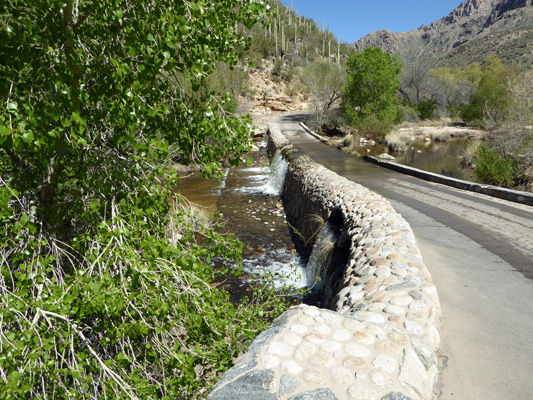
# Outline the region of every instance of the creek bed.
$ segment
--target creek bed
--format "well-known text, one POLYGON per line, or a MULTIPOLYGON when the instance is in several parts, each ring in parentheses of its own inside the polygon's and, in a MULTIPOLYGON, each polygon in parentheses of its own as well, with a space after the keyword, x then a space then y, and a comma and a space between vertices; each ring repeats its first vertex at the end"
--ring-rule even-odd
MULTIPOLYGON (((262 143, 259 151, 252 154, 253 160, 251 165, 228 169, 222 183, 215 179, 206 180, 197 174, 181 179, 178 191, 204 213, 213 214, 216 210, 223 215, 223 231, 234 234, 243 244, 243 273, 237 277, 219 277, 216 283, 230 293, 232 301, 236 303, 244 296, 252 296, 254 280, 269 277, 277 288, 287 285, 297 288, 306 287, 305 264, 300 257, 280 200, 280 191, 284 172, 271 168, 266 152, 266 147, 262 143)), ((301 301, 297 295, 294 301, 301 301)))

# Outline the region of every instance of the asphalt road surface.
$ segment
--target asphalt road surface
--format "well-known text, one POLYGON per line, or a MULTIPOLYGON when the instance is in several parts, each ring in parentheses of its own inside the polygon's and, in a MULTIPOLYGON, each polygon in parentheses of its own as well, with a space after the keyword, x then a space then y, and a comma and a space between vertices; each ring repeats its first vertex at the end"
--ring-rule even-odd
POLYGON ((410 224, 415 234, 425 262, 437 287, 443 312, 441 333, 442 339, 439 355, 441 371, 435 398, 446 400, 533 400, 533 207, 521 205, 424 181, 375 166, 319 142, 298 126, 301 115, 285 115, 275 120, 279 128, 299 150, 330 169, 383 195, 410 224))

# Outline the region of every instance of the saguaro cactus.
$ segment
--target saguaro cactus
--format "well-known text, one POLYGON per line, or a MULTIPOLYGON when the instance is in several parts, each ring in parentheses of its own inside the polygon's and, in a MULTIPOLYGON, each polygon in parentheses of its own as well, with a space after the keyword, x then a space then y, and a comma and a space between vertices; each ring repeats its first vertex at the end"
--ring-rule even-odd
POLYGON ((284 51, 285 51, 285 40, 284 25, 281 26, 282 31, 281 36, 281 50, 284 51))
POLYGON ((275 39, 275 55, 278 56, 278 32, 277 23, 278 22, 274 21, 274 25, 275 39))

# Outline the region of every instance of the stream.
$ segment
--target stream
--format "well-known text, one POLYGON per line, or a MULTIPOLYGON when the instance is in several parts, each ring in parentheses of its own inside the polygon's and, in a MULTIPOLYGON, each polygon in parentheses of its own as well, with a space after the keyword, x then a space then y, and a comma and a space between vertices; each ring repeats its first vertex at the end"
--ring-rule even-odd
POLYGON ((206 179, 197 174, 181 178, 178 191, 191 202, 198 211, 204 215, 211 215, 216 211, 223 214, 223 224, 225 232, 234 234, 243 244, 243 273, 237 277, 228 278, 217 284, 229 292, 233 302, 237 302, 244 296, 253 292, 253 282, 259 280, 269 280, 278 290, 284 286, 291 286, 295 288, 303 288, 307 286, 305 263, 300 257, 283 209, 280 198, 284 177, 288 164, 281 156, 275 157, 271 166, 267 156, 265 142, 259 144, 259 152, 252 153, 253 161, 251 165, 229 168, 221 182, 215 179, 206 179))
MULTIPOLYGON (((289 286, 297 289, 312 286, 315 280, 312 276, 307 276, 306 262, 300 256, 291 230, 286 220, 280 197, 285 174, 288 164, 279 154, 270 162, 266 152, 265 140, 258 144, 260 150, 251 154, 253 161, 247 166, 228 168, 222 180, 202 178, 199 173, 180 178, 178 190, 181 195, 188 199, 196 210, 206 217, 219 211, 223 216, 223 225, 226 233, 233 233, 243 244, 242 275, 217 280, 218 286, 227 290, 235 303, 253 292, 253 283, 259 280, 268 280, 278 289, 289 286)), ((415 143, 406 153, 395 153, 396 162, 459 179, 473 180, 473 173, 461 167, 459 158, 467 141, 463 139, 457 139, 447 142, 415 143)), ((377 155, 384 151, 384 146, 367 147, 369 154, 377 155)), ((305 302, 319 302, 311 296, 305 302)), ((315 264, 310 259, 310 271, 315 264)), ((320 285, 316 284, 314 288, 318 289, 320 285)))

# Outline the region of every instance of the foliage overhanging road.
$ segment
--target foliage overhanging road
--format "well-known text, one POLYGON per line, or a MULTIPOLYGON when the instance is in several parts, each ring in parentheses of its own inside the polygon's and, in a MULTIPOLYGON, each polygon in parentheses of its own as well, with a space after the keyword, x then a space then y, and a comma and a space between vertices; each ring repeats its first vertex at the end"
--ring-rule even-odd
POLYGON ((443 322, 440 358, 442 367, 437 398, 442 399, 494 400, 531 398, 533 366, 533 308, 530 303, 533 298, 533 208, 420 180, 371 165, 316 141, 297 125, 302 115, 286 115, 276 120, 281 130, 299 150, 334 171, 383 195, 410 224, 416 236, 426 264, 438 289, 443 311, 443 322))

